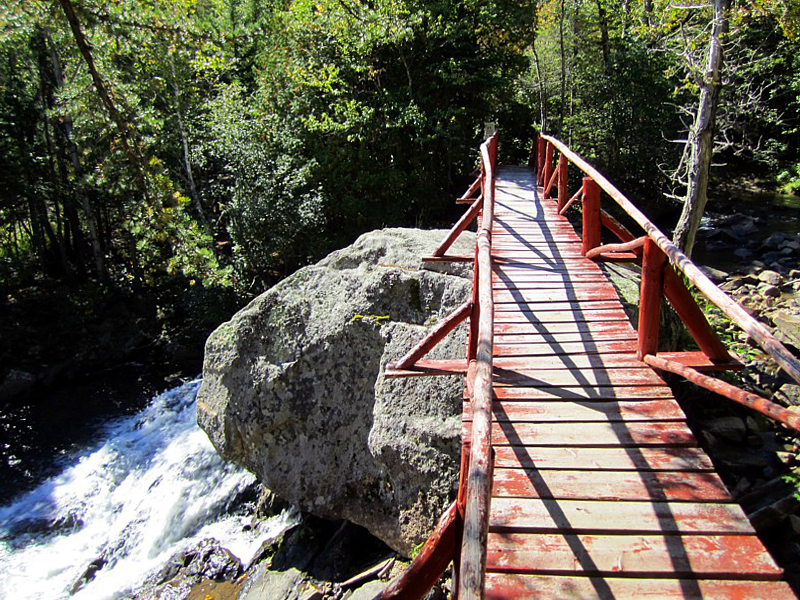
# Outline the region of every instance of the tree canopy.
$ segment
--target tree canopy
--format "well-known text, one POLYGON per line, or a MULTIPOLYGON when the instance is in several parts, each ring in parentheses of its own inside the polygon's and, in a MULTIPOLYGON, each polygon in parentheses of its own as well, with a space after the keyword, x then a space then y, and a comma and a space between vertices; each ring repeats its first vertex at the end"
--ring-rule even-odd
MULTIPOLYGON (((686 140, 697 112, 713 10, 712 1, 683 6, 664 0, 374 0, 10 0, 0 7, 0 248, 0 284, 7 292, 44 279, 70 284, 90 281, 126 293, 149 291, 167 296, 187 286, 251 293, 369 229, 382 226, 449 222, 453 193, 460 193, 476 163, 476 149, 486 121, 500 124, 505 159, 523 162, 532 128, 538 126, 565 139, 650 208, 674 207, 669 197, 682 198, 687 182, 686 140)), ((800 151, 796 142, 800 123, 800 9, 795 1, 741 0, 731 3, 715 132, 714 161, 727 173, 755 175, 791 190, 800 188, 800 151)))

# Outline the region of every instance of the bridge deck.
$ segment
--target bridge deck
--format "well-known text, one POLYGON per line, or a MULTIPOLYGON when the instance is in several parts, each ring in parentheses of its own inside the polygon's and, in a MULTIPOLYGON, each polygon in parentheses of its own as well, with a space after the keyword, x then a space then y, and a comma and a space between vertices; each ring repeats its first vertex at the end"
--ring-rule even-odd
MULTIPOLYGON (((565 217, 558 216, 554 201, 542 201, 532 173, 527 168, 505 168, 497 179, 492 245, 495 315, 493 408, 495 456, 486 578, 486 598, 610 599, 673 598, 795 598, 781 578, 783 574, 762 545, 740 507, 735 504, 684 420, 685 416, 664 381, 636 357, 635 333, 613 287, 596 264, 582 257, 580 240, 565 217)), ((469 402, 465 402, 465 431, 470 430, 469 402)))

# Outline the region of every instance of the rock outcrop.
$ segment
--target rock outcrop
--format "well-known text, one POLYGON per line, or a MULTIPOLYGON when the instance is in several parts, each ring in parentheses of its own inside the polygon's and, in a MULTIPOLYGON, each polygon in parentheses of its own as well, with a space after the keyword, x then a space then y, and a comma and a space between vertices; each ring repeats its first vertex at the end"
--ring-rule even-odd
MULTIPOLYGON (((403 555, 425 539, 454 494, 457 483, 462 377, 384 378, 383 365, 400 357, 424 335, 429 327, 470 296, 471 264, 435 264, 423 267, 420 258, 433 250, 445 232, 402 229, 387 229, 366 234, 349 247, 297 272, 257 298, 211 335, 206 345, 202 387, 198 396, 198 421, 222 456, 248 468, 273 492, 304 510, 325 518, 344 519, 363 526, 403 555)), ((459 358, 465 354, 465 327, 461 327, 436 348, 431 356, 459 358)), ((468 255, 474 248, 474 236, 465 232, 451 251, 468 255)))

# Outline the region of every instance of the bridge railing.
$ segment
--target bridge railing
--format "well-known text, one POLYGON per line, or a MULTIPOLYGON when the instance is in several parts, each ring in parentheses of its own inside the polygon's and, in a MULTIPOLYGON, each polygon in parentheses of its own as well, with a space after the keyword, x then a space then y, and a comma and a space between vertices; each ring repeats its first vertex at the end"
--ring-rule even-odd
POLYGON ((472 205, 446 236, 444 240, 426 261, 473 261, 472 298, 457 308, 415 346, 396 362, 387 365, 386 376, 394 377, 466 373, 465 387, 471 404, 472 426, 470 438, 463 441, 458 493, 456 500, 442 516, 434 530, 407 570, 385 587, 375 600, 418 600, 427 593, 443 573, 450 562, 454 562, 457 596, 461 600, 483 599, 492 478, 493 452, 491 443, 494 310, 492 292, 491 231, 494 212, 495 184, 498 139, 496 133, 481 145, 481 170, 479 176, 458 201, 472 205), (441 340, 467 318, 470 322, 466 361, 438 360, 423 360, 424 356, 441 340), (458 236, 476 217, 479 223, 474 254, 469 256, 448 255, 447 251, 458 236))
POLYGON ((540 133, 534 143, 530 163, 543 187, 544 199, 550 198, 553 188, 557 188, 558 209, 561 215, 579 199, 582 205, 582 251, 585 256, 600 261, 641 262, 642 270, 638 331, 638 355, 641 360, 656 369, 681 375, 696 384, 756 410, 800 432, 800 416, 766 399, 709 376, 704 372, 740 366, 730 355, 724 343, 719 339, 682 279, 680 274, 749 336, 794 380, 800 384, 800 362, 774 336, 769 329, 751 316, 714 283, 622 193, 591 165, 556 138, 540 133), (700 352, 658 353, 658 344, 661 302, 665 295, 700 348, 700 352), (644 231, 644 236, 636 237, 601 207, 601 189, 644 231), (585 174, 581 188, 570 197, 568 189, 568 169, 571 162, 585 174), (605 227, 619 238, 619 243, 602 245, 601 228, 605 227), (558 164, 554 168, 554 157, 556 150, 559 154, 558 164))
POLYGON ((492 291, 491 232, 494 213, 495 179, 497 148, 497 133, 481 146, 482 188, 483 205, 477 238, 474 268, 473 297, 474 312, 471 321, 468 355, 469 363, 466 386, 469 391, 472 414, 472 426, 466 474, 460 482, 459 498, 463 499, 463 526, 457 596, 461 600, 483 599, 493 461, 491 444, 494 307, 492 291))

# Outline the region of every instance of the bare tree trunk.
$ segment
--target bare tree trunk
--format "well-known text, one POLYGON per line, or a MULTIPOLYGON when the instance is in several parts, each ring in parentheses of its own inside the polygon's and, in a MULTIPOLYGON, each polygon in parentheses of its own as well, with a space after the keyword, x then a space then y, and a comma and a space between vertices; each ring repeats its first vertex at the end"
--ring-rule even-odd
MULTIPOLYGON (((77 148, 71 136, 72 122, 70 117, 66 116, 62 122, 62 131, 65 145, 68 150, 73 167, 75 182, 74 188, 82 209, 85 214, 96 274, 101 280, 105 280, 107 276, 104 254, 97 231, 97 223, 93 209, 86 195, 81 189, 81 166, 77 148)), ((47 39, 46 43, 50 51, 51 66, 57 88, 64 88, 64 78, 60 60, 51 40, 47 39)))
POLYGON ((560 92, 559 115, 559 130, 562 131, 564 122, 566 95, 566 60, 564 38, 565 1, 561 0, 560 7, 559 34, 560 58, 560 92))
POLYGON ((541 65, 535 43, 535 36, 532 43, 532 50, 539 86, 540 123, 542 132, 548 132, 547 103, 547 92, 545 83, 542 72, 541 65))
POLYGON ((135 171, 138 182, 145 197, 149 201, 149 193, 147 183, 147 170, 144 165, 134 133, 128 122, 119 110, 112 98, 111 93, 96 67, 89 45, 81 28, 80 22, 72 4, 71 0, 58 0, 70 25, 77 46, 89 70, 94 86, 97 91, 102 103, 120 132, 123 148, 135 171))
POLYGON ((642 19, 643 24, 649 27, 652 23, 653 9, 653 0, 644 0, 644 4, 643 8, 642 19))
POLYGON ((713 151, 715 121, 719 96, 722 85, 721 74, 723 63, 723 51, 724 39, 728 29, 728 11, 731 0, 714 0, 714 16, 712 33, 708 48, 705 72, 702 77, 700 98, 694 124, 689 135, 691 153, 688 171, 688 188, 682 213, 674 232, 674 243, 690 257, 707 200, 709 173, 713 151))
POLYGON ((596 3, 598 11, 598 23, 601 35, 601 43, 605 73, 609 74, 611 69, 610 46, 606 12, 601 0, 596 0, 596 3))
MULTIPOLYGON (((39 30, 36 35, 37 43, 37 61, 39 69, 39 81, 40 85, 39 94, 43 118, 43 130, 50 178, 53 186, 53 193, 52 202, 55 214, 57 227, 54 231, 47 217, 48 236, 53 244, 57 247, 63 276, 68 280, 72 278, 73 270, 69 262, 67 250, 64 238, 64 229, 59 206, 59 201, 63 201, 63 191, 56 167, 56 148, 50 133, 51 128, 55 129, 50 118, 49 111, 55 106, 54 95, 54 84, 58 79, 58 74, 54 73, 53 62, 49 55, 54 51, 50 44, 50 37, 46 30, 39 30)), ((43 208, 47 216, 47 210, 46 203, 42 197, 43 208)))
POLYGON ((177 82, 176 72, 173 58, 170 54, 169 63, 173 96, 175 103, 175 107, 179 132, 182 144, 183 158, 184 167, 190 196, 197 212, 199 219, 204 224, 206 220, 196 187, 191 166, 188 140, 184 123, 180 98, 180 91, 177 82))

